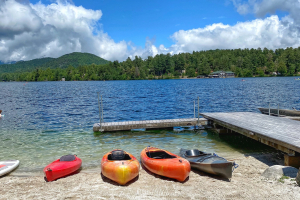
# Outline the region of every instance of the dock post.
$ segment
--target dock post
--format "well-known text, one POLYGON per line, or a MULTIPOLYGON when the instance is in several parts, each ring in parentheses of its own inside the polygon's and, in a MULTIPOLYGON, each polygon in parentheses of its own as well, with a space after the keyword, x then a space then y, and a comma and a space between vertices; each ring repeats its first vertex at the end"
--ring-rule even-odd
POLYGON ((199 95, 198 98, 198 117, 197 126, 199 126, 199 95))
POLYGON ((300 156, 294 156, 286 154, 284 154, 284 165, 287 166, 291 166, 299 169, 300 165, 300 156))
POLYGON ((99 91, 98 94, 98 100, 99 114, 100 123, 99 126, 100 124, 100 129, 98 131, 102 132, 105 130, 102 129, 103 117, 103 109, 102 94, 101 97, 101 106, 100 103, 99 91))
POLYGON ((100 103, 99 92, 97 92, 98 94, 98 101, 99 113, 100 127, 101 130, 101 118, 102 120, 101 115, 101 110, 100 103))
POLYGON ((196 118, 196 109, 195 100, 194 103, 194 118, 196 118))
POLYGON ((102 94, 101 97, 101 105, 102 109, 101 112, 102 116, 100 117, 102 117, 100 127, 101 131, 102 130, 103 116, 103 107, 102 94))
POLYGON ((279 116, 279 103, 278 105, 278 118, 279 116))
POLYGON ((269 117, 270 115, 270 102, 269 104, 269 117))

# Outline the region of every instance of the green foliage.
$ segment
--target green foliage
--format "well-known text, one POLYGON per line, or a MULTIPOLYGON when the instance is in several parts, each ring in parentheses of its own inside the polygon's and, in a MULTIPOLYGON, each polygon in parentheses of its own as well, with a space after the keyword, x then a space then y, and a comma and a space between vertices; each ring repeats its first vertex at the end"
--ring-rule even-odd
POLYGON ((286 179, 290 179, 290 177, 282 175, 282 176, 278 181, 282 183, 286 182, 284 180, 286 179))
POLYGON ((58 58, 44 58, 36 59, 28 61, 21 61, 14 64, 8 64, 0 65, 0 74, 5 73, 26 72, 30 72, 36 69, 36 68, 43 69, 52 68, 50 69, 59 68, 65 69, 69 66, 77 67, 83 65, 85 65, 98 64, 96 65, 105 64, 109 62, 95 55, 87 53, 83 53, 75 52, 73 53, 64 55, 58 58))
POLYGON ((41 66, 46 63, 50 62, 55 59, 53 58, 39 58, 41 59, 36 59, 28 61, 21 61, 17 62, 14 64, 4 64, 0 65, 0 74, 4 73, 21 72, 26 72, 33 71, 37 67, 41 66))
POLYGON ((56 59, 50 58, 36 59, 31 61, 21 62, 9 65, 0 65, 0 80, 9 81, 9 80, 20 81, 60 81, 63 77, 67 81, 104 80, 129 80, 152 79, 167 79, 183 77, 183 76, 194 77, 200 75, 208 75, 213 71, 222 70, 235 72, 235 77, 269 76, 273 76, 273 72, 276 72, 283 76, 290 75, 288 76, 296 75, 300 70, 300 48, 293 48, 270 50, 266 48, 262 49, 254 49, 214 50, 183 53, 172 55, 171 54, 151 56, 143 60, 140 56, 135 56, 134 59, 128 58, 122 62, 115 61, 110 62, 91 54, 83 53, 74 53, 68 54, 56 59))

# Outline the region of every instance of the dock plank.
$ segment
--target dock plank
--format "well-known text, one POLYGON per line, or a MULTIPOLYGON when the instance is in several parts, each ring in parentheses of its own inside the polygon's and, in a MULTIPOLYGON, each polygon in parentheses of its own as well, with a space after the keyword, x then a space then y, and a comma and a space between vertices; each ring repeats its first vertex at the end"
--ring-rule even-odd
POLYGON ((205 118, 214 121, 218 124, 225 127, 236 131, 241 133, 254 139, 261 140, 261 138, 268 141, 282 146, 286 148, 300 153, 300 121, 292 120, 291 119, 272 116, 249 112, 234 112, 230 113, 200 113, 205 118), (251 133, 255 133, 256 137, 253 137, 251 133))

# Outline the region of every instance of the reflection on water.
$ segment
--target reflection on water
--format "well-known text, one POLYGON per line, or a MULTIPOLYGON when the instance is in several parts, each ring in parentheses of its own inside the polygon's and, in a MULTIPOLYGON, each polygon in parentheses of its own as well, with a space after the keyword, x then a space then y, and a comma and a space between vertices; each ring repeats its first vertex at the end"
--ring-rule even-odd
POLYGON ((97 94, 98 90, 103 96, 105 121, 145 120, 184 118, 193 117, 194 110, 193 105, 198 95, 200 99, 200 112, 219 112, 244 111, 259 112, 256 108, 268 106, 269 101, 274 108, 279 103, 281 108, 289 108, 294 107, 300 110, 300 82, 291 77, 282 78, 250 78, 245 81, 238 79, 213 79, 133 81, 57 82, 17 83, 19 82, 5 83, 0 82, 0 108, 6 116, 0 119, 0 160, 11 159, 19 159, 21 164, 17 171, 21 173, 41 171, 44 166, 63 155, 73 153, 82 158, 84 169, 99 167, 101 158, 105 153, 115 148, 121 148, 132 153, 139 158, 140 151, 147 146, 154 146, 178 153, 180 147, 189 149, 196 148, 209 152, 215 152, 223 156, 232 157, 241 153, 274 151, 272 149, 242 136, 223 137, 204 131, 196 132, 185 132, 175 133, 169 130, 138 132, 123 132, 94 135, 92 131, 93 124, 99 121, 97 94))

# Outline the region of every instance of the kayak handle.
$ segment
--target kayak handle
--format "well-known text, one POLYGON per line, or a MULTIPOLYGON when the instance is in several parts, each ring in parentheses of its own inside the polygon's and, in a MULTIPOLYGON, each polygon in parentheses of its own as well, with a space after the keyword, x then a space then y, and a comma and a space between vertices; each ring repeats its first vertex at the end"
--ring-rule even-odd
POLYGON ((240 166, 236 163, 234 162, 233 161, 233 166, 232 171, 233 173, 234 169, 235 169, 240 166))
POLYGON ((48 168, 47 167, 47 171, 52 171, 52 169, 48 168))

